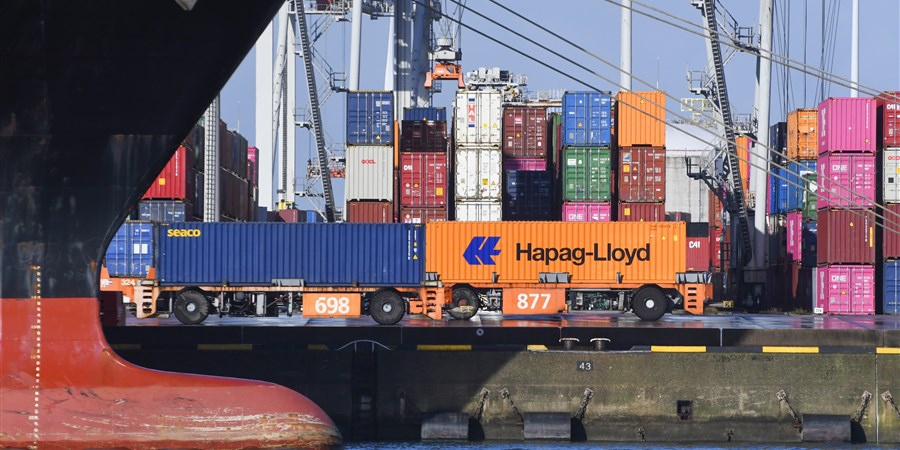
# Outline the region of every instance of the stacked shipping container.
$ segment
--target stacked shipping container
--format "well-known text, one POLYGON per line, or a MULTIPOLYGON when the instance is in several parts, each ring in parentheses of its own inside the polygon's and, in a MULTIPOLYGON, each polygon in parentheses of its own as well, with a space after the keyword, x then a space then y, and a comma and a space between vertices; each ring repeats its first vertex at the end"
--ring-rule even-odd
POLYGON ((876 108, 878 131, 876 137, 881 159, 879 166, 882 178, 879 188, 883 208, 879 210, 883 217, 878 228, 882 243, 880 249, 878 279, 880 287, 879 291, 883 294, 882 312, 886 314, 900 314, 900 92, 885 92, 876 97, 876 108))
POLYGON ((350 222, 394 222, 393 206, 395 173, 394 142, 394 106, 393 93, 389 91, 355 91, 347 93, 347 139, 345 179, 346 219, 350 222))
POLYGON ((447 208, 449 193, 448 181, 450 164, 447 131, 446 110, 442 108, 405 108, 401 125, 399 175, 399 198, 395 200, 399 202, 399 221, 405 223, 423 223, 429 221, 447 221, 447 208))
POLYGON ((527 106, 506 106, 503 110, 503 139, 502 154, 504 174, 503 211, 504 220, 553 220, 558 218, 554 204, 554 183, 549 170, 548 158, 551 153, 547 112, 547 107, 527 106))
POLYGON ((454 172, 455 216, 457 221, 500 221, 502 217, 502 149, 503 144, 502 127, 503 118, 501 102, 502 98, 501 92, 494 90, 483 90, 477 91, 459 90, 455 98, 454 155, 454 172))
POLYGON ((784 216, 786 261, 785 274, 789 277, 791 289, 789 297, 795 307, 805 307, 812 302, 813 273, 817 263, 818 229, 816 218, 817 214, 808 212, 812 207, 814 212, 818 206, 812 204, 814 198, 807 194, 815 186, 818 150, 818 111, 813 108, 800 108, 788 114, 786 126, 786 159, 784 164, 787 168, 773 171, 781 177, 771 181, 776 187, 776 212, 784 216))
POLYGON ((613 183, 614 179, 612 141, 612 99, 608 93, 598 92, 566 92, 563 96, 560 123, 554 130, 561 135, 561 149, 556 162, 559 167, 558 175, 561 179, 561 185, 562 215, 563 221, 607 221, 612 219, 613 183))
POLYGON ((620 92, 616 97, 616 137, 618 157, 618 221, 665 221, 665 201, 666 169, 665 146, 665 95, 661 92, 620 92))

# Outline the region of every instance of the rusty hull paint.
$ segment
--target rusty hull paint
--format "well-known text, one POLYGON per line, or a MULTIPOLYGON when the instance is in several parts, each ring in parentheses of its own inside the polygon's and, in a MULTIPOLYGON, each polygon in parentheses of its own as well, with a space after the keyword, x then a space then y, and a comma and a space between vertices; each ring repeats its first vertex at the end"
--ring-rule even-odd
POLYGON ((98 301, 92 298, 51 299, 0 299, 2 326, 0 385, 0 447, 79 448, 195 448, 226 449, 249 448, 330 448, 340 444, 341 438, 334 424, 319 407, 298 393, 272 383, 216 377, 171 373, 146 369, 127 363, 115 354, 106 342, 98 323, 98 301))

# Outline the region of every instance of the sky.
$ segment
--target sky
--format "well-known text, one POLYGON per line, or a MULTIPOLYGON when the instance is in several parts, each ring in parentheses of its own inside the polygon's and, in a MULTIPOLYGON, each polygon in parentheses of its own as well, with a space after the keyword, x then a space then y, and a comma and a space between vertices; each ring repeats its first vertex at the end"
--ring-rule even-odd
MULTIPOLYGON (((530 25, 486 0, 468 1, 462 22, 574 77, 570 79, 470 30, 462 29, 463 71, 482 67, 497 67, 528 76, 529 91, 598 89, 619 92, 619 71, 530 25), (588 73, 479 17, 474 10, 545 45, 596 73, 588 73)), ((851 0, 775 0, 774 52, 850 79, 851 0), (826 31, 824 65, 822 59, 823 21, 826 31)), ((704 38, 635 12, 633 16, 632 73, 634 90, 662 89, 677 98, 692 97, 686 78, 687 71, 704 69, 707 56, 704 38)), ((567 0, 563 3, 532 0, 497 0, 502 4, 618 67, 620 56, 620 10, 617 0, 567 0)), ((860 0, 859 73, 861 97, 870 91, 900 90, 900 3, 896 0, 860 0)), ((821 97, 849 97, 849 88, 835 84, 824 84, 819 79, 773 63, 771 99, 771 123, 784 120, 786 113, 798 107, 816 107, 821 97)), ((238 129, 252 144, 255 139, 255 48, 245 59, 221 93, 222 119, 233 129, 238 129)), ((384 88, 385 58, 389 36, 389 20, 364 18, 360 89, 379 90, 384 88)), ((756 62, 755 55, 736 53, 725 66, 729 95, 735 113, 749 113, 753 110, 756 62)), ((633 7, 697 32, 702 16, 689 0, 636 0, 633 7), (689 22, 685 23, 646 9, 640 2, 689 22)), ((350 23, 334 22, 316 45, 337 73, 349 69, 350 23)), ((326 133, 339 143, 344 137, 344 95, 333 94, 322 108, 326 133)), ((740 27, 758 27, 759 2, 747 0, 719 0, 740 27)), ((297 129, 297 174, 302 176, 314 142, 308 129, 297 129)), ((302 61, 298 60, 297 106, 308 106, 302 61)), ((434 95, 433 105, 450 107, 455 86, 446 82, 442 93, 434 95)), ((336 203, 342 204, 343 183, 335 184, 336 203)), ((679 113, 669 100, 670 120, 679 113)))

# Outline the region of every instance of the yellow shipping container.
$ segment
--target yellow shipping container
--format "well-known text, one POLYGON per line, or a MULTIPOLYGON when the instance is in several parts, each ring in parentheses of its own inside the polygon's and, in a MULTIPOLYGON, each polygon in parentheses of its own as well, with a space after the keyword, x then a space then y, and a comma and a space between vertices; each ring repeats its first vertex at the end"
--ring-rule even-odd
POLYGON ((444 284, 503 285, 538 283, 541 272, 566 272, 570 274, 572 285, 590 286, 613 285, 675 284, 677 272, 684 272, 686 265, 686 249, 685 226, 682 222, 430 222, 426 226, 426 271, 437 273, 444 284))
POLYGON ((665 147, 665 125, 666 115, 665 106, 666 98, 663 92, 619 92, 616 96, 616 120, 615 133, 618 147, 640 146, 665 147))
POLYGON ((790 113, 787 118, 787 158, 805 160, 814 159, 818 158, 817 125, 818 110, 813 108, 807 109, 798 109, 790 113))

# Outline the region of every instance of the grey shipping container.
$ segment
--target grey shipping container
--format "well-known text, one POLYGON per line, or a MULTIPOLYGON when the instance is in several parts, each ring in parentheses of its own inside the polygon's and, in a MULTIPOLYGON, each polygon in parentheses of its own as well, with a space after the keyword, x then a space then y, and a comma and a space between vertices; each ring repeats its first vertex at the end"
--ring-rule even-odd
POLYGON ((393 161, 394 153, 392 147, 382 146, 352 146, 347 148, 345 155, 346 162, 345 195, 346 200, 380 200, 393 201, 393 161))

